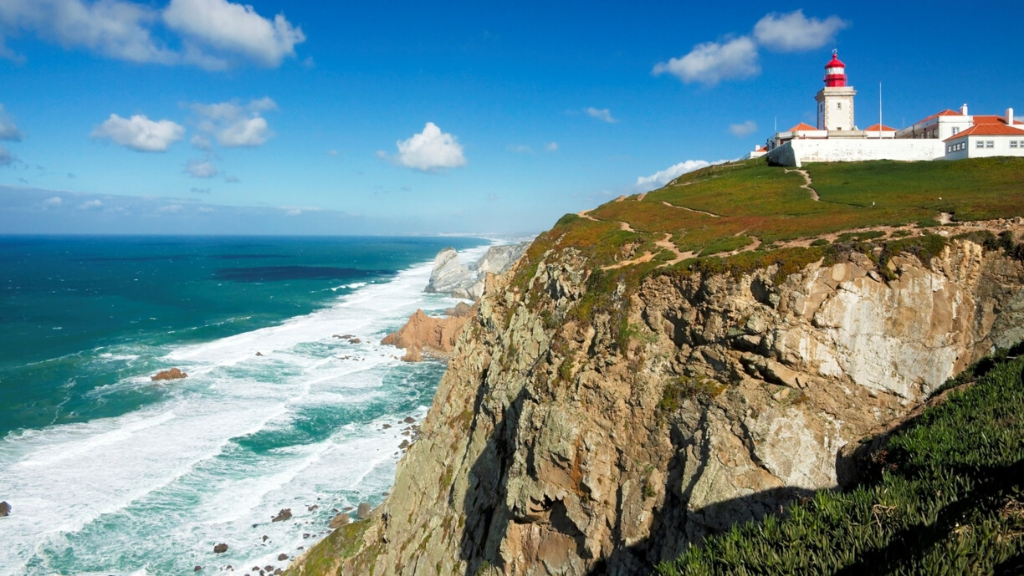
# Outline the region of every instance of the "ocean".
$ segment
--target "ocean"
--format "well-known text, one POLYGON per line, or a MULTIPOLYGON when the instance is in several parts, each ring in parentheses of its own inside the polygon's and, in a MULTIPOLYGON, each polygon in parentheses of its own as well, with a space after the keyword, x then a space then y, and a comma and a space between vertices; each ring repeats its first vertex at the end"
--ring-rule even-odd
POLYGON ((400 327, 418 307, 435 314, 458 303, 454 298, 424 293, 435 254, 446 245, 456 247, 464 263, 481 256, 490 242, 474 238, 4 237, 0 241, 0 496, 14 507, 11 516, 0 519, 0 574, 155 574, 214 573, 230 565, 240 575, 265 566, 285 567, 278 555, 296 556, 326 534, 328 521, 339 511, 366 501, 376 506, 391 487, 408 417, 423 418, 445 367, 437 362, 400 363, 401 351, 378 344, 383 335, 400 327), (153 383, 150 376, 175 366, 189 375, 187 379, 153 383), (281 509, 291 509, 291 520, 271 522, 281 509), (226 554, 212 553, 219 543, 229 544, 226 554))

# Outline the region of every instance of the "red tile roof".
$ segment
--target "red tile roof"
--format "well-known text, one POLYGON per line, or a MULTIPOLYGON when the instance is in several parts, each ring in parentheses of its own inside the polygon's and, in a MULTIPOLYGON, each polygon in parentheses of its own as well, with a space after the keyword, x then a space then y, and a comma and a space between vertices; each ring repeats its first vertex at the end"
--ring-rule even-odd
POLYGON ((1020 136, 1024 137, 1024 129, 1013 127, 1000 123, 981 123, 962 131, 945 140, 947 142, 969 136, 1020 136))
MULTIPOLYGON (((992 115, 977 115, 973 117, 975 124, 1006 124, 1006 120, 1004 116, 992 115)), ((1024 122, 1015 119, 1014 125, 1024 125, 1024 122)))
POLYGON ((961 113, 948 109, 941 112, 934 114, 919 121, 914 124, 919 124, 930 121, 941 116, 961 116, 961 113))
POLYGON ((789 132, 802 131, 814 131, 818 130, 817 128, 808 124, 804 122, 800 122, 800 123, 796 125, 788 130, 789 132))
MULTIPOLYGON (((866 132, 879 132, 879 124, 876 124, 865 129, 866 132)), ((897 129, 883 125, 881 127, 881 131, 891 131, 895 132, 897 129)))

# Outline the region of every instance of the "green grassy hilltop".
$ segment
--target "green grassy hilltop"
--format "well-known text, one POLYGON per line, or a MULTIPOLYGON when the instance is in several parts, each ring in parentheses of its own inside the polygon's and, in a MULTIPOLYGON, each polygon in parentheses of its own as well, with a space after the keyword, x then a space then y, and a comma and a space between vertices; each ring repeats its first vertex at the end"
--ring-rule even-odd
POLYGON ((797 170, 768 166, 764 159, 747 160, 707 168, 684 175, 653 193, 620 198, 585 213, 563 217, 553 229, 541 237, 532 251, 535 255, 546 248, 574 246, 592 254, 598 262, 609 265, 649 252, 653 261, 681 266, 685 261, 709 256, 809 246, 813 240, 851 230, 906 227, 923 228, 937 225, 943 216, 953 223, 1024 216, 1024 158, 990 158, 949 162, 904 163, 885 161, 855 163, 811 164, 804 169, 811 183, 797 170))

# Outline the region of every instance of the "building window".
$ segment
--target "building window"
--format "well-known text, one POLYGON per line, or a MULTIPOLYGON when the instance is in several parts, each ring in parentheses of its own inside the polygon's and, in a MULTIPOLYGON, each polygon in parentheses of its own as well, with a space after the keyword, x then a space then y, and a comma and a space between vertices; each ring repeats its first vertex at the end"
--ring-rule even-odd
POLYGON ((988 148, 994 148, 994 141, 990 140, 988 141, 986 141, 985 147, 988 148))
POLYGON ((952 130, 952 134, 955 135, 959 133, 960 129, 957 127, 953 127, 952 130))
POLYGON ((837 102, 837 109, 841 110, 842 108, 842 102, 837 102))
POLYGON ((979 140, 977 141, 976 142, 976 148, 984 148, 984 141, 979 140))
POLYGON ((1018 144, 1018 141, 1010 141, 1010 148, 1017 148, 1018 144))

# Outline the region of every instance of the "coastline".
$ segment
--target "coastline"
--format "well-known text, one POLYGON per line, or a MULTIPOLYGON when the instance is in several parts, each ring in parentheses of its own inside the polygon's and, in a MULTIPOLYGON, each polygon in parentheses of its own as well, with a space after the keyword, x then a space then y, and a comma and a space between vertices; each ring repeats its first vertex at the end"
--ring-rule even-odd
MULTIPOLYGON (((326 308, 292 318, 277 325, 203 343, 176 347, 163 360, 190 373, 165 403, 121 416, 27 432, 0 441, 1 482, 11 491, 3 496, 16 506, 16 513, 3 521, 2 532, 17 535, 0 555, 0 573, 67 573, 66 567, 48 565, 49 551, 69 553, 82 561, 74 570, 83 573, 135 573, 127 559, 103 564, 104 553, 132 548, 143 555, 159 547, 178 548, 177 558, 145 565, 146 574, 177 573, 194 565, 224 566, 281 565, 278 555, 300 553, 340 509, 366 501, 375 505, 393 482, 407 417, 423 418, 444 367, 432 362, 414 368, 398 361, 396 349, 377 344, 384 334, 399 327, 417 307, 443 311, 459 300, 422 293, 433 262, 425 262, 401 271, 389 281, 362 286, 326 308), (298 419, 316 423, 325 404, 355 420, 330 429, 303 429, 306 439, 292 439, 267 449, 265 438, 298 433, 290 428, 298 419), (191 528, 185 535, 157 521, 138 521, 188 489, 195 489, 199 501, 191 511, 171 510, 168 514, 191 528), (101 537, 96 525, 104 523, 131 527, 137 535, 117 534, 87 558, 79 554, 101 537), (280 509, 290 508, 294 518, 288 522, 270 522, 280 509), (230 545, 226 554, 213 555, 213 545, 222 541, 230 545), (359 335, 358 344, 331 336, 347 333, 359 335), (274 371, 290 372, 280 381, 271 381, 274 371), (429 379, 429 394, 420 388, 429 379), (118 495, 105 498, 104 490, 118 495), (78 481, 59 480, 66 475, 78 481)), ((144 386, 149 374, 121 381, 96 393, 98 399, 120 387, 144 386)), ((475 259, 490 243, 464 251, 467 259, 475 259)))

